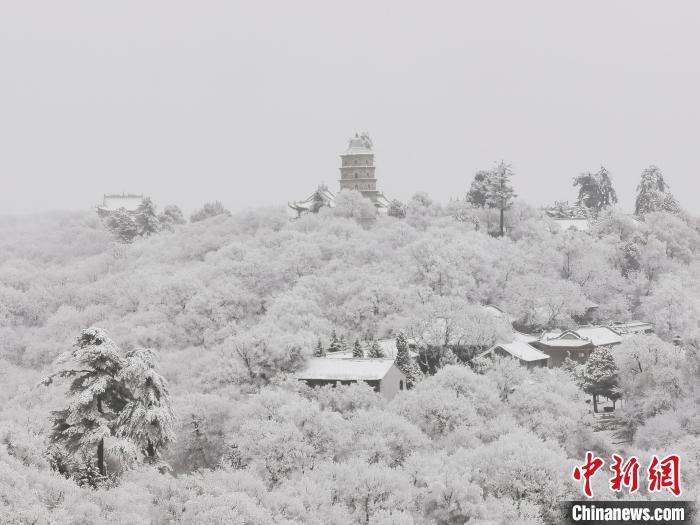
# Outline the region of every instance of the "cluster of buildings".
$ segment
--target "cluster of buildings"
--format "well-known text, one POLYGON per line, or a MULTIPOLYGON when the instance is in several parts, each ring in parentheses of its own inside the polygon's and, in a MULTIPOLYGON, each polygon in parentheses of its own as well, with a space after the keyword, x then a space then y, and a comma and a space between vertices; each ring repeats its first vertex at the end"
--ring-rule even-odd
MULTIPOLYGON (((635 335, 653 333, 653 328, 651 324, 639 321, 603 325, 587 325, 573 329, 548 331, 539 335, 525 334, 513 328, 511 341, 498 343, 480 355, 480 357, 492 357, 497 356, 514 358, 523 366, 529 369, 540 367, 561 367, 567 358, 579 364, 585 363, 596 348, 605 347, 611 348, 622 343, 628 337, 635 335)), ((311 358, 302 369, 297 372, 296 378, 310 386, 345 385, 363 382, 373 387, 375 391, 390 399, 406 388, 406 376, 395 366, 396 347, 394 338, 378 341, 385 358, 355 359, 352 355, 352 351, 328 353, 325 357, 311 358)), ((505 314, 498 306, 488 305, 484 309, 496 316, 505 318, 505 314)))
MULTIPOLYGON (((373 144, 368 133, 362 132, 349 139, 348 148, 340 156, 341 162, 340 169, 339 190, 356 190, 372 202, 380 214, 387 214, 390 203, 383 193, 377 190, 376 169, 374 159, 373 144)), ((304 200, 288 202, 288 206, 297 213, 297 217, 309 212, 316 213, 323 207, 334 207, 336 196, 326 185, 320 185, 314 193, 304 200)))
MULTIPOLYGON (((499 343, 485 352, 482 356, 491 356, 496 355, 515 358, 524 366, 528 368, 541 367, 560 367, 567 358, 579 363, 585 363, 591 354, 596 348, 605 347, 611 348, 621 343, 625 338, 635 335, 653 333, 653 325, 638 320, 625 323, 613 323, 605 325, 591 325, 583 326, 573 329, 548 331, 538 335, 525 334, 513 329, 513 337, 511 341, 499 343)), ((505 312, 493 305, 486 305, 487 310, 498 316, 504 316, 505 312)))

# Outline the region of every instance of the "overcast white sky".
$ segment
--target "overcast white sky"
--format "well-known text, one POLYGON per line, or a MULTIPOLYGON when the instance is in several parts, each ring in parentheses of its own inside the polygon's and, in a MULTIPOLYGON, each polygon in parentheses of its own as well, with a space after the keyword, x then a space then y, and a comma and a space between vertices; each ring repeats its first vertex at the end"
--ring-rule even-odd
POLYGON ((189 211, 208 200, 218 199, 234 210, 307 197, 321 181, 337 190, 339 156, 354 131, 369 130, 376 147, 378 186, 389 197, 406 199, 416 191, 428 191, 437 201, 464 195, 475 171, 502 159, 514 165, 516 192, 533 205, 574 198, 573 175, 605 165, 612 175, 624 208, 631 208, 639 174, 650 162, 659 165, 682 205, 700 214, 700 3, 693 1, 428 1, 384 0, 206 1, 91 0, 75 1, 0 0, 0 214, 91 207, 107 192, 144 192, 160 205, 174 203, 189 211))

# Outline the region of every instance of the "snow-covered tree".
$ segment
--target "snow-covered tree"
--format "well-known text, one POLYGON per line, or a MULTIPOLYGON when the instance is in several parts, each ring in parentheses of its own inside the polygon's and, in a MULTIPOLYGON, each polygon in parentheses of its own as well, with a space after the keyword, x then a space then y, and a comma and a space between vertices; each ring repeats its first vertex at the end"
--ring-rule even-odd
POLYGON ((72 477, 79 486, 88 487, 96 490, 105 480, 107 478, 102 474, 100 472, 96 464, 94 456, 88 453, 85 449, 81 449, 73 465, 73 473, 72 477))
POLYGON ((592 396, 595 413, 598 409, 598 396, 602 395, 611 399, 615 399, 618 394, 619 374, 619 370, 611 352, 607 347, 598 347, 590 356, 584 369, 584 373, 581 379, 581 388, 588 394, 592 396))
POLYGON ((50 436, 51 442, 65 448, 76 460, 84 450, 94 450, 98 471, 101 476, 106 475, 105 458, 105 440, 117 434, 117 421, 121 412, 130 399, 130 393, 119 376, 125 364, 117 346, 104 331, 98 328, 82 330, 71 351, 62 355, 59 362, 64 364, 63 368, 44 380, 44 384, 51 384, 54 378, 71 378, 65 408, 53 413, 53 430, 50 436))
POLYGON ((353 190, 348 190, 344 189, 337 194, 335 202, 335 206, 332 210, 332 214, 339 217, 352 218, 362 221, 368 221, 376 218, 377 210, 371 200, 363 196, 359 191, 353 190))
POLYGON ((208 219, 212 217, 220 215, 231 216, 231 212, 224 207, 222 203, 218 201, 211 202, 205 203, 203 207, 199 210, 193 213, 190 218, 190 222, 197 222, 208 219))
POLYGON ((177 225, 185 224, 187 222, 181 209, 175 205, 169 205, 164 207, 163 211, 158 215, 158 219, 163 229, 172 230, 177 225))
POLYGON ((353 358, 364 358, 364 352, 361 346, 359 339, 356 339, 353 345, 353 352, 352 354, 353 358))
POLYGON ((497 209, 499 212, 499 236, 503 237, 505 230, 505 211, 511 206, 516 195, 512 186, 511 179, 514 173, 511 166, 503 162, 499 162, 490 170, 477 172, 469 192, 467 198, 472 205, 497 209))
POLYGON ((397 199, 393 199, 390 204, 387 214, 392 217, 401 218, 401 219, 406 217, 406 206, 402 202, 397 199))
POLYGON ((420 368, 410 354, 408 342, 405 335, 403 333, 399 333, 396 339, 396 347, 397 351, 395 360, 395 364, 406 376, 407 387, 410 388, 414 385, 422 374, 420 368))
POLYGON ((617 195, 612 185, 612 180, 607 170, 602 165, 600 169, 597 173, 585 172, 575 177, 573 183, 574 187, 579 187, 579 191, 577 203, 593 210, 596 218, 602 209, 617 203, 617 195))
POLYGON ((127 352, 125 359, 125 364, 118 374, 118 379, 123 382, 130 393, 130 399, 121 411, 116 423, 117 436, 128 439, 136 445, 147 463, 157 463, 162 452, 175 438, 173 429, 174 418, 166 380, 155 370, 157 355, 150 349, 138 348, 127 352))
POLYGON ((156 212, 156 208, 150 198, 146 197, 140 203, 136 210, 134 219, 137 227, 137 234, 141 236, 149 236, 159 232, 161 228, 156 212))
POLYGON ((641 216, 651 212, 660 211, 676 214, 680 213, 680 207, 674 196, 670 193, 670 189, 668 185, 665 181, 661 171, 656 165, 652 165, 642 171, 640 182, 637 187, 637 195, 635 205, 635 214, 641 216))
POLYGON ((486 170, 479 170, 475 175, 468 192, 466 196, 466 199, 472 206, 482 208, 487 206, 487 179, 490 174, 490 172, 486 170))
POLYGON ((120 208, 111 214, 105 221, 106 226, 111 233, 116 237, 119 242, 126 243, 130 243, 139 233, 139 228, 133 216, 125 208, 120 208))
POLYGON ((314 353, 314 357, 323 357, 326 355, 326 351, 319 337, 314 353))
POLYGON ((367 358, 382 358, 386 357, 381 347, 377 341, 373 339, 367 343, 367 358))
POLYGON ((328 352, 330 353, 339 352, 343 350, 341 342, 337 335, 335 328, 331 334, 330 345, 329 343, 328 352))

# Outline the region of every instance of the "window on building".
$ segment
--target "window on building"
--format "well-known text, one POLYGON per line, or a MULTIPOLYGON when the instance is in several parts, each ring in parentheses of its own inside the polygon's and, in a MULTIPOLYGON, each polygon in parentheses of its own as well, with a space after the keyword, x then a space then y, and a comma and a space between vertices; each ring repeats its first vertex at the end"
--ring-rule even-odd
POLYGON ((400 386, 399 384, 400 390, 404 390, 404 384, 403 380, 400 380, 400 386))
POLYGON ((355 178, 358 178, 358 174, 356 172, 354 175, 355 178))

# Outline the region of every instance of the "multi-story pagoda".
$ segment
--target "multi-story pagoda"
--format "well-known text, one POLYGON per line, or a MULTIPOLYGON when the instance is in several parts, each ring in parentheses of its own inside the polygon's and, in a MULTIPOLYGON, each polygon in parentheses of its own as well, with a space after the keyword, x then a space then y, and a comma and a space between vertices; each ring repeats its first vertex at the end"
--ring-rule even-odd
MULTIPOLYGON (((341 159, 339 186, 341 190, 353 190, 358 191, 373 202, 379 213, 386 213, 390 204, 388 200, 376 187, 377 180, 375 175, 374 154, 372 148, 372 142, 367 132, 357 133, 350 139, 347 150, 340 155, 341 159)), ((306 212, 317 212, 323 206, 334 207, 335 196, 325 185, 321 185, 310 197, 302 201, 289 202, 288 206, 300 215, 306 212)))

